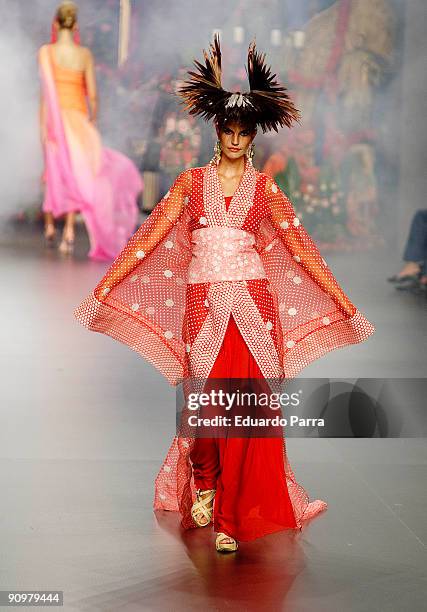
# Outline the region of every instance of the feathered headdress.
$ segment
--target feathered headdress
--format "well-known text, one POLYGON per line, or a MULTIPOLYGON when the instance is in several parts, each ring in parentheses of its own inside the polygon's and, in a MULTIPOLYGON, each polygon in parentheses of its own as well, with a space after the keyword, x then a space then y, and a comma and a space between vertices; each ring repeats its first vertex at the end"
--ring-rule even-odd
POLYGON ((301 117, 299 112, 293 104, 287 93, 287 88, 279 84, 276 79, 276 74, 272 74, 270 69, 265 62, 265 55, 258 52, 254 41, 249 45, 248 54, 247 71, 250 88, 250 92, 230 92, 223 89, 221 82, 221 54, 219 38, 215 33, 214 42, 210 44, 209 54, 203 49, 205 65, 194 59, 194 63, 199 72, 188 71, 190 78, 179 87, 178 92, 183 99, 190 114, 202 116, 206 120, 214 118, 220 121, 234 121, 259 125, 264 132, 274 129, 278 133, 278 127, 291 127, 293 121, 299 122, 301 117))

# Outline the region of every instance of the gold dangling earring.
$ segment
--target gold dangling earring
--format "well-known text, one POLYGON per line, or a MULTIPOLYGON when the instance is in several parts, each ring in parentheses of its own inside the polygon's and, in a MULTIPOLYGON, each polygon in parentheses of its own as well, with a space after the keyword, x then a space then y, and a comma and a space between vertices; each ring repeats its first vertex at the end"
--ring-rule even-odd
POLYGON ((255 145, 254 145, 252 141, 251 143, 248 147, 246 153, 247 158, 249 163, 252 165, 252 162, 254 154, 255 145))
POLYGON ((215 144, 214 149, 214 156, 211 161, 218 165, 221 158, 222 149, 221 148, 220 140, 218 139, 215 144))

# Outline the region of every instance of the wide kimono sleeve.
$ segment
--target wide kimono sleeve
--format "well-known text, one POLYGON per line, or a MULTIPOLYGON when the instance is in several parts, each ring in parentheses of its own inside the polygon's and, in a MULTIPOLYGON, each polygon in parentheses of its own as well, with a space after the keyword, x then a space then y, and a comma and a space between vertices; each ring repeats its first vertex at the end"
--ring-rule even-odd
POLYGON ((343 313, 351 318, 357 310, 346 295, 327 266, 316 245, 305 229, 295 212, 293 205, 288 198, 270 177, 266 182, 266 192, 271 220, 281 239, 293 257, 307 272, 311 277, 325 292, 329 294, 343 313))
POLYGON ((185 171, 179 175, 170 189, 156 206, 145 221, 133 235, 95 288, 93 293, 97 299, 102 301, 111 290, 134 270, 143 258, 147 258, 155 248, 166 236, 181 217, 191 192, 191 171, 185 171))
POLYGON ((278 297, 279 314, 284 334, 285 374, 292 377, 312 361, 330 350, 363 341, 374 332, 374 327, 351 301, 339 284, 320 253, 318 248, 298 217, 291 202, 272 178, 266 175, 265 192, 267 215, 266 219, 271 241, 263 256, 274 289, 278 297))
POLYGON ((186 220, 188 202, 191 195, 192 181, 191 169, 179 174, 170 189, 130 239, 91 292, 74 311, 74 316, 87 329, 105 334, 125 344, 149 361, 163 373, 171 384, 176 384, 177 379, 185 373, 186 365, 185 345, 182 338, 182 328, 185 312, 185 293, 188 262, 191 258, 191 248, 186 220))

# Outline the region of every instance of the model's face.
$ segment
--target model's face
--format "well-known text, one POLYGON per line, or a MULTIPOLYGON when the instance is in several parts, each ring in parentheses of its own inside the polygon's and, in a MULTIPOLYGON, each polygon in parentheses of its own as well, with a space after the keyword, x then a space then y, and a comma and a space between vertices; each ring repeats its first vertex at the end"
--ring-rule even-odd
POLYGON ((248 148, 252 142, 255 136, 255 132, 251 131, 248 127, 237 123, 229 123, 220 130, 217 130, 218 138, 221 145, 222 153, 227 157, 234 160, 244 156, 248 148))

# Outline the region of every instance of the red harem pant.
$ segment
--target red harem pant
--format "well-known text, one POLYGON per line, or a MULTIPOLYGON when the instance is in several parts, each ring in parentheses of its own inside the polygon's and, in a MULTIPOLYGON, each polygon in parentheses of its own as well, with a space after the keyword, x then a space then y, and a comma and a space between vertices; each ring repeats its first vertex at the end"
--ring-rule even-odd
MULTIPOLYGON (((190 456, 192 464, 195 487, 203 490, 216 488, 213 523, 215 532, 223 532, 241 541, 248 541, 273 532, 291 528, 297 528, 293 509, 289 496, 286 481, 284 463, 284 444, 283 437, 260 438, 196 438, 190 456)), ((256 361, 249 350, 231 314, 224 340, 209 377, 218 378, 264 378, 256 361)))

